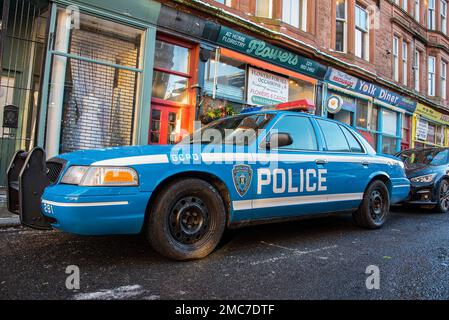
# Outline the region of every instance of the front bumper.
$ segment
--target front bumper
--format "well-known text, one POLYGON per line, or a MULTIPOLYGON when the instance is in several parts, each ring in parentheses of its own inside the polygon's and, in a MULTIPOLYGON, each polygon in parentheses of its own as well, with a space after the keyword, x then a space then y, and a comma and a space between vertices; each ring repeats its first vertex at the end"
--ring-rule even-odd
POLYGON ((436 205, 438 201, 436 191, 435 185, 433 182, 429 184, 414 184, 412 183, 409 195, 407 202, 408 204, 421 205, 436 205))
POLYGON ((42 197, 41 208, 43 215, 49 219, 53 228, 66 232, 83 235, 102 235, 125 234, 136 234, 141 232, 145 217, 147 206, 151 193, 149 192, 141 192, 136 188, 117 187, 113 188, 104 188, 100 187, 94 188, 83 187, 64 185, 55 185, 46 188, 42 197))

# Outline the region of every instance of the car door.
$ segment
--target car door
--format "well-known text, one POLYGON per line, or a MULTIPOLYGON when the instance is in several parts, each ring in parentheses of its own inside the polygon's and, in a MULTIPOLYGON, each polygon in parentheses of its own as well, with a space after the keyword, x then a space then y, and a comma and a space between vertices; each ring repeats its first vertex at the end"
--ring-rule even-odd
MULTIPOLYGON (((265 141, 274 133, 288 133, 293 141, 291 145, 276 148, 272 146, 266 152, 266 157, 271 160, 264 163, 259 162, 253 166, 255 182, 253 188, 252 219, 287 217, 322 212, 322 205, 326 200, 326 170, 323 166, 325 161, 320 163, 321 156, 318 151, 321 146, 316 134, 315 128, 310 117, 305 115, 283 115, 275 124, 267 135, 265 141)), ((265 145, 263 141, 261 145, 263 149, 265 145)))
POLYGON ((327 180, 328 194, 327 206, 329 210, 336 211, 354 209, 358 207, 363 197, 363 192, 370 175, 371 170, 369 160, 362 145, 351 131, 351 130, 336 122, 322 119, 315 119, 323 137, 324 147, 324 157, 327 161, 326 165, 328 178, 327 180))

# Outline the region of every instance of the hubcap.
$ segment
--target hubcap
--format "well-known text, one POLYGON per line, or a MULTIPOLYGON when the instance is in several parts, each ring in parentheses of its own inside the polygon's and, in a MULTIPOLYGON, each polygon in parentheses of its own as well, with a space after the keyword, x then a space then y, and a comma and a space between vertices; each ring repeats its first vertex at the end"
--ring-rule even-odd
POLYGON ((197 197, 186 197, 177 201, 170 212, 169 221, 170 234, 179 242, 185 244, 192 244, 200 240, 206 232, 209 219, 209 215, 206 207, 202 200, 197 197))
POLYGON ((443 210, 447 211, 449 207, 449 187, 448 183, 444 182, 442 182, 440 188, 440 200, 441 206, 443 210))
POLYGON ((370 214, 374 221, 378 222, 379 221, 383 218, 384 212, 383 208, 384 204, 383 198, 381 192, 378 190, 374 190, 371 192, 370 199, 370 214))

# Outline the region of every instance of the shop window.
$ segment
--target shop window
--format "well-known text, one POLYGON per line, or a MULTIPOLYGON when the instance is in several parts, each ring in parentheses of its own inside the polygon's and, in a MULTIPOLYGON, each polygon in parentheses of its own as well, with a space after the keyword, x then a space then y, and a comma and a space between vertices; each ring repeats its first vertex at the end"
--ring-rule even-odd
POLYGON ((367 129, 368 127, 368 102, 364 100, 357 100, 357 107, 356 112, 357 120, 356 125, 357 127, 367 129))
POLYGON ((356 4, 355 13, 355 53, 357 57, 367 60, 369 60, 369 40, 368 17, 368 11, 356 4))
POLYGON ((289 146, 283 147, 280 149, 286 149, 303 150, 314 151, 318 149, 317 145, 316 136, 315 132, 309 118, 305 117, 297 116, 285 116, 279 120, 274 129, 278 128, 283 132, 288 133, 292 136, 293 144, 289 146))
POLYGON ((295 27, 306 31, 307 13, 307 0, 282 0, 282 21, 295 27))
POLYGON ((271 19, 273 16, 273 0, 256 0, 256 16, 260 17, 267 18, 271 19))
POLYGON ((160 40, 156 40, 156 44, 154 64, 153 80, 152 97, 163 100, 177 103, 188 104, 189 74, 189 49, 185 47, 160 40))
POLYGON ((386 109, 382 109, 382 133, 391 135, 393 136, 397 136, 397 133, 398 115, 396 112, 387 110, 386 109))
POLYGON ((346 152, 350 150, 347 140, 343 132, 338 124, 336 123, 324 120, 318 120, 318 123, 323 133, 325 139, 326 145, 328 151, 341 152, 346 152))
POLYGON ((353 113, 349 111, 345 110, 340 110, 339 112, 333 115, 333 119, 335 120, 352 126, 353 125, 352 116, 353 113))
POLYGON ((209 95, 214 95, 214 80, 216 77, 215 95, 221 98, 239 101, 244 101, 245 97, 246 67, 245 63, 225 57, 220 57, 218 64, 213 58, 207 62, 205 74, 205 85, 204 92, 209 95))
MULTIPOLYGON (((49 97, 49 103, 55 111, 61 105, 62 111, 61 137, 59 149, 61 153, 82 149, 98 148, 131 144, 136 103, 136 98, 137 83, 140 73, 136 71, 139 66, 139 56, 143 31, 134 28, 87 15, 81 13, 79 28, 69 30, 58 25, 57 29, 55 50, 59 52, 66 50, 75 57, 61 58, 60 54, 54 55, 49 97), (63 39, 67 40, 67 48, 58 47, 63 43, 63 39), (60 79, 65 79, 64 87, 61 87, 60 79), (76 57, 89 58, 85 61, 76 57), (61 59, 65 59, 65 63, 61 63, 61 59)), ((66 23, 69 17, 64 9, 58 12, 58 23, 66 23)), ((50 122, 47 127, 47 131, 52 130, 50 122)), ((51 117, 51 109, 48 116, 51 117)))
POLYGON ((289 101, 295 101, 303 99, 306 99, 313 103, 315 100, 315 86, 312 84, 308 82, 299 79, 291 78, 290 77, 289 84, 289 101))
POLYGON ((401 150, 408 149, 410 146, 410 139, 411 117, 408 115, 403 115, 402 128, 402 137, 401 150))
POLYGON ((347 25, 347 5, 346 0, 337 0, 336 3, 336 41, 335 50, 341 52, 346 52, 347 25))
POLYGON ((378 107, 373 105, 371 110, 370 119, 370 130, 374 131, 378 131, 378 115, 379 109, 378 107))
POLYGON ((383 136, 382 139, 382 153, 385 154, 395 154, 397 151, 397 138, 385 136, 383 136))

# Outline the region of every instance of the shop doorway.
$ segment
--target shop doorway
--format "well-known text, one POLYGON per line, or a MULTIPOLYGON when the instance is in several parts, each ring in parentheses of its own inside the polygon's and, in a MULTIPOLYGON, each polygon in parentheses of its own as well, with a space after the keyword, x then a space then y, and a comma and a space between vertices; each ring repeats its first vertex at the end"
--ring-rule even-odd
POLYGON ((152 105, 151 109, 150 124, 149 140, 149 144, 175 144, 177 141, 177 126, 180 112, 180 108, 174 107, 169 107, 157 105, 152 105))

